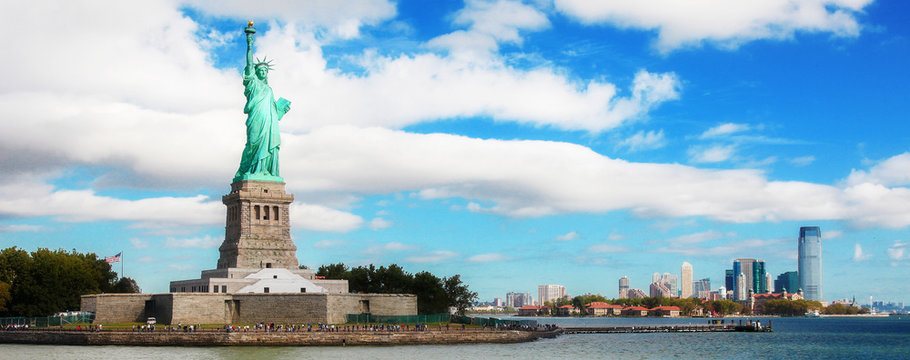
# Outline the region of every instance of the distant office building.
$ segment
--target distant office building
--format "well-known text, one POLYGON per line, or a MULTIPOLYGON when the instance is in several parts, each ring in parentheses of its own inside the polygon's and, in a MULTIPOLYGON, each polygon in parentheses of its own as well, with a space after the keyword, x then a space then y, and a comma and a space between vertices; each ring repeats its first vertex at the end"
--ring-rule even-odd
POLYGON ((774 282, 774 293, 783 293, 785 288, 787 292, 796 292, 800 289, 799 284, 799 279, 798 272, 794 271, 791 271, 780 274, 774 282))
POLYGON ((679 289, 678 282, 678 277, 676 274, 664 273, 660 278, 659 282, 665 285, 669 289, 670 293, 670 297, 675 297, 679 296, 678 289, 679 289))
POLYGON ((641 299, 648 297, 646 293, 643 290, 639 289, 629 289, 628 296, 631 300, 636 298, 641 299))
POLYGON ((622 299, 623 298, 629 298, 628 294, 630 286, 630 281, 628 277, 624 276, 623 276, 619 279, 618 286, 618 298, 622 299))
POLYGON ((746 300, 747 296, 746 288, 745 284, 746 280, 745 276, 742 272, 737 275, 736 287, 734 291, 734 300, 741 301, 746 300))
POLYGON ((653 282, 657 282, 659 281, 661 277, 660 273, 655 272, 652 276, 652 284, 653 282))
POLYGON ((766 275, 765 264, 763 260, 750 259, 746 258, 742 258, 734 260, 733 265, 733 272, 737 277, 741 273, 745 278, 742 292, 738 287, 734 288, 734 293, 738 296, 740 293, 748 295, 750 292, 755 293, 767 293, 766 275))
POLYGON ((522 293, 510 292, 506 294, 506 307, 518 308, 529 305, 533 305, 532 300, 530 293, 522 293))
POLYGON ((553 301, 554 302, 559 299, 561 299, 566 295, 565 287, 561 285, 538 285, 538 302, 541 307, 547 302, 553 301))
POLYGON ((661 282, 655 282, 650 285, 650 297, 672 297, 671 290, 667 287, 665 283, 661 282))
POLYGON ((726 290, 731 291, 735 289, 736 278, 736 274, 734 273, 733 269, 729 269, 725 270, 725 286, 726 290))
POLYGON ((772 284, 772 279, 771 274, 766 272, 765 281, 764 283, 765 291, 764 293, 770 293, 772 289, 771 289, 773 282, 772 284))
POLYGON ((503 299, 501 298, 494 298, 493 301, 493 306, 498 307, 503 307, 503 299))
POLYGON ((702 292, 710 292, 710 278, 705 278, 703 279, 692 281, 693 295, 703 299, 702 292))
POLYGON ((804 298, 808 300, 822 301, 823 296, 822 287, 822 261, 821 238, 820 228, 816 226, 812 227, 801 227, 798 242, 798 272, 800 288, 803 290, 804 298))
POLYGON ((693 269, 691 264, 687 262, 683 262, 681 266, 681 281, 680 298, 688 298, 693 297, 693 294, 698 294, 693 292, 693 269))

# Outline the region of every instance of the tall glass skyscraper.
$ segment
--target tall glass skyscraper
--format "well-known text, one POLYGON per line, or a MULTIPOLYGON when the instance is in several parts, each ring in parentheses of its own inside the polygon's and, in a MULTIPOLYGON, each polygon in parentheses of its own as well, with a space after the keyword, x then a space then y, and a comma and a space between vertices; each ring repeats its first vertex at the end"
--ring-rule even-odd
POLYGON ((774 291, 777 293, 783 292, 786 288, 787 293, 795 293, 800 288, 798 272, 794 271, 790 271, 779 275, 774 283, 774 291))
POLYGON ((766 275, 765 264, 763 260, 750 259, 746 258, 742 258, 734 260, 733 265, 733 271, 736 277, 743 273, 745 278, 744 287, 741 291, 738 287, 734 290, 734 294, 746 294, 747 299, 750 291, 754 294, 767 293, 766 275))
POLYGON ((618 286, 618 292, 619 298, 628 298, 628 294, 630 285, 630 281, 628 277, 624 276, 623 276, 619 279, 618 286))
POLYGON ((798 242, 798 266, 799 284, 804 293, 804 297, 808 300, 822 301, 823 296, 822 287, 822 264, 821 235, 819 226, 801 227, 798 242))

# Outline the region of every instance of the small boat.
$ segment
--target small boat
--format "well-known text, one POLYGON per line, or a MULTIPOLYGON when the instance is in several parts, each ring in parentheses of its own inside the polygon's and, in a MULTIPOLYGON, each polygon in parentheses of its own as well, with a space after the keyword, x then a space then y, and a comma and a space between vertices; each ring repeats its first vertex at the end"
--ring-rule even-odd
POLYGON ((820 314, 818 310, 813 310, 811 311, 810 311, 805 314, 805 317, 820 317, 820 314))

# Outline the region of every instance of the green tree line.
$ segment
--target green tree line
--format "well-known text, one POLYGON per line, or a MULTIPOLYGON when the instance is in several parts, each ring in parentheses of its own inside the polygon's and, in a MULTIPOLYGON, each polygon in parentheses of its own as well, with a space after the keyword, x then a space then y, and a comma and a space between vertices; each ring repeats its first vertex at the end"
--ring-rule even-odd
POLYGON ((93 253, 80 253, 75 251, 40 249, 30 253, 15 246, 0 251, 0 316, 23 316, 30 317, 51 315, 57 312, 80 309, 80 295, 100 293, 130 293, 141 292, 134 280, 129 278, 119 278, 108 263, 93 253))
POLYGON ((336 279, 347 280, 349 284, 349 291, 353 293, 396 293, 417 295, 418 314, 426 314, 447 313, 449 307, 456 307, 459 313, 463 313, 477 298, 477 294, 469 290, 468 286, 460 281, 460 275, 440 278, 428 272, 424 271, 412 274, 406 272, 396 264, 377 268, 373 265, 350 268, 343 263, 332 264, 320 266, 315 275, 323 276, 327 279, 336 279))
POLYGON ((719 315, 724 315, 749 312, 747 308, 736 302, 728 300, 704 301, 698 298, 678 298, 656 297, 613 299, 609 300, 600 295, 581 295, 570 299, 558 299, 553 302, 547 302, 546 306, 552 306, 554 311, 558 306, 571 305, 581 311, 585 310, 587 305, 593 302, 602 302, 615 305, 632 306, 642 306, 650 309, 660 306, 676 306, 680 308, 680 313, 685 316, 693 314, 695 310, 699 308, 704 309, 707 313, 713 311, 719 315))

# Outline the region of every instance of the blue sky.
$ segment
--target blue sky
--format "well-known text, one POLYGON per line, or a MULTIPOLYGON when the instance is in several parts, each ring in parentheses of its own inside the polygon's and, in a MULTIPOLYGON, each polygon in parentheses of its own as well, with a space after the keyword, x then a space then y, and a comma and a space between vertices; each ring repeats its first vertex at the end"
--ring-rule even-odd
POLYGON ((143 4, 115 2, 5 2, 0 6, 16 36, 10 37, 0 61, 10 72, 0 88, 0 164, 7 170, 0 184, 0 247, 71 249, 107 256, 123 251, 125 275, 136 279, 145 292, 166 292, 168 281, 198 277, 200 270, 214 268, 223 236, 224 209, 219 197, 227 192, 245 140, 241 76, 245 47, 241 29, 250 18, 257 22, 256 53, 276 60, 269 80, 277 96, 292 100, 292 110, 282 121, 281 172, 296 200, 292 208, 292 231, 301 264, 400 264, 410 272, 428 270, 441 276, 459 274, 485 301, 512 291, 535 293, 538 284, 563 284, 572 295, 590 292, 616 297, 618 277, 629 276, 633 288, 646 289, 653 272, 678 272, 683 261, 693 264, 695 278, 710 278, 715 289, 735 258, 760 258, 773 275, 796 270, 796 240, 800 226, 822 226, 825 299, 910 300, 905 273, 910 265, 910 124, 910 29, 908 5, 900 1, 845 0, 705 2, 650 1, 357 1, 259 2, 166 1, 143 4))

